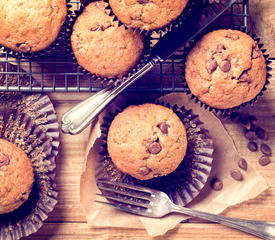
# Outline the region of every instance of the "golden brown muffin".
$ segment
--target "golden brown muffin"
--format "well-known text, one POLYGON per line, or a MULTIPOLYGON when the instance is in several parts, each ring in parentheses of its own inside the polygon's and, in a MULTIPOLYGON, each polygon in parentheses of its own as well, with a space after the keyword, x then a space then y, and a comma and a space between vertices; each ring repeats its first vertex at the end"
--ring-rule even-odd
POLYGON ((130 106, 116 116, 110 126, 107 139, 108 152, 112 160, 118 169, 138 179, 145 180, 152 178, 169 174, 176 169, 183 159, 185 155, 187 147, 187 140, 185 127, 179 118, 171 109, 159 105, 148 104, 130 106))
POLYGON ((20 0, 12 1, 0 0, 0 10, 1 8, 0 17, 0 44, 16 51, 24 53, 29 52, 34 52, 42 50, 46 48, 54 42, 57 37, 62 26, 66 18, 67 12, 67 7, 66 0, 20 0))
POLYGON ((186 60, 185 77, 189 88, 193 95, 197 96, 201 102, 218 109, 229 109, 240 105, 253 99, 260 93, 264 86, 266 81, 266 64, 264 56, 254 40, 248 35, 240 31, 234 30, 216 30, 202 37, 188 55, 186 60))
POLYGON ((138 31, 127 30, 122 26, 118 27, 118 22, 113 20, 114 17, 107 14, 105 9, 108 4, 101 1, 96 1, 88 5, 77 19, 73 27, 73 32, 71 38, 72 50, 80 66, 92 73, 103 78, 120 78, 131 70, 139 60, 143 52, 144 46, 143 38, 138 31))
POLYGON ((167 25, 177 18, 182 12, 185 7, 186 7, 188 0, 123 0, 109 0, 110 5, 113 11, 119 20, 128 26, 133 28, 137 28, 148 31, 158 29, 167 25))
POLYGON ((11 212, 19 207, 27 200, 31 190, 34 179, 32 164, 25 152, 12 143, 2 139, 0 139, 0 214, 8 213, 11 212))

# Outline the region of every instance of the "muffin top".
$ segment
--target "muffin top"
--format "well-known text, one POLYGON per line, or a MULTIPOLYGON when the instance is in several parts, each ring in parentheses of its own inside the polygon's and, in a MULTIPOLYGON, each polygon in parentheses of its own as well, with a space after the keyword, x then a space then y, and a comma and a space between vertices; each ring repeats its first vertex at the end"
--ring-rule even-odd
POLYGON ((133 28, 137 28, 148 31, 158 29, 167 25, 177 18, 182 12, 185 7, 186 7, 188 0, 126 0, 109 0, 110 5, 113 11, 119 20, 128 26, 133 28))
POLYGON ((238 106, 253 99, 260 93, 264 86, 266 81, 266 63, 263 55, 256 42, 248 35, 240 31, 234 30, 218 30, 207 34, 200 39, 187 56, 185 70, 185 77, 189 88, 193 95, 197 96, 201 102, 218 109, 227 109, 238 106))
POLYGON ((130 106, 116 116, 110 126, 107 138, 108 151, 112 160, 118 169, 138 179, 145 180, 152 178, 169 174, 176 169, 183 159, 185 155, 187 147, 187 140, 185 127, 179 118, 171 109, 158 105, 148 103, 141 105, 134 105, 130 106))
POLYGON ((32 164, 25 152, 12 143, 2 139, 0 139, 0 214, 8 213, 11 212, 19 207, 27 200, 31 190, 34 179, 32 164))
POLYGON ((12 1, 0 0, 0 10, 1 8, 0 17, 0 44, 21 53, 40 51, 48 47, 56 39, 63 24, 66 18, 67 12, 67 7, 66 0, 18 0, 12 1))
POLYGON ((143 52, 144 44, 142 35, 137 31, 133 32, 131 29, 125 30, 124 26, 118 26, 118 22, 113 20, 114 16, 109 16, 105 9, 108 4, 102 1, 97 1, 89 4, 77 19, 73 27, 73 32, 71 38, 72 49, 79 64, 81 66, 90 72, 104 78, 120 78, 132 69, 139 60, 143 52))

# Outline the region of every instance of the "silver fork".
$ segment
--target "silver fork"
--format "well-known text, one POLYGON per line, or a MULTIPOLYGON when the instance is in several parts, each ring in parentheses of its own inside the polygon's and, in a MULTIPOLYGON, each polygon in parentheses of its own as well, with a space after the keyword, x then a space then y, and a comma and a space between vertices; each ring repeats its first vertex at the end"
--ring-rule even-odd
POLYGON ((185 214, 194 217, 196 217, 225 225, 246 232, 264 239, 275 239, 275 222, 268 222, 251 220, 235 218, 219 215, 204 212, 195 210, 177 205, 172 202, 166 193, 150 188, 139 186, 130 185, 122 183, 99 180, 98 179, 97 184, 102 193, 97 195, 107 198, 110 202, 107 202, 96 200, 97 202, 110 205, 118 209, 126 212, 148 217, 159 218, 173 212, 185 214))

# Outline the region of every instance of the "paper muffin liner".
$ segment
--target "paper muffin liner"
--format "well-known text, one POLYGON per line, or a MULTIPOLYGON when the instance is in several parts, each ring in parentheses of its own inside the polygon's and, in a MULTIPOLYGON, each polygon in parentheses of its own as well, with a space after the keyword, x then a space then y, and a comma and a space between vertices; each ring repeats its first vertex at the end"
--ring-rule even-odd
MULTIPOLYGON (((168 32, 173 30, 176 26, 177 27, 182 24, 182 23, 193 9, 195 9, 198 4, 204 4, 202 0, 189 0, 187 3, 186 7, 185 7, 180 15, 174 20, 168 24, 160 28, 159 28, 152 30, 139 30, 142 32, 147 36, 148 35, 155 35, 159 36, 159 37, 168 32)), ((113 11, 110 5, 109 0, 103 0, 108 3, 108 5, 107 9, 110 10, 110 15, 115 17, 114 20, 117 21, 118 21, 119 26, 121 25, 125 26, 126 29, 132 29, 134 30, 138 28, 133 28, 124 23, 119 20, 113 11)))
POLYGON ((257 37, 256 34, 250 32, 246 32, 244 28, 239 27, 231 28, 219 28, 209 27, 200 34, 187 45, 184 50, 182 65, 183 64, 182 68, 183 72, 181 75, 183 76, 184 87, 183 85, 184 90, 183 91, 190 95, 191 99, 195 99, 195 102, 205 109, 215 113, 220 114, 227 115, 244 107, 248 105, 253 105, 258 99, 258 97, 263 95, 265 90, 266 90, 269 83, 270 83, 269 79, 272 77, 271 72, 272 70, 271 65, 272 61, 270 59, 269 54, 266 54, 267 50, 264 48, 264 44, 262 44, 260 38, 257 37), (265 59, 266 65, 266 81, 264 86, 262 89, 254 98, 247 102, 245 102, 236 107, 225 109, 221 109, 213 107, 199 100, 198 96, 193 95, 188 86, 187 82, 185 78, 185 60, 187 56, 191 50, 200 39, 202 36, 206 35, 206 34, 219 29, 227 29, 238 30, 243 32, 249 35, 257 44, 259 48, 262 52, 265 59))
POLYGON ((105 117, 101 126, 102 136, 102 149, 101 153, 102 157, 95 165, 95 176, 96 180, 105 180, 121 182, 149 187, 160 190, 166 193, 174 203, 179 205, 184 206, 193 200, 198 195, 205 185, 210 174, 213 158, 213 143, 209 132, 204 128, 203 124, 200 120, 198 115, 194 115, 191 110, 187 110, 183 107, 178 107, 177 105, 171 106, 167 104, 157 102, 156 104, 160 104, 173 110, 182 121, 186 129, 188 142, 186 155, 176 170, 165 176, 155 178, 147 180, 139 180, 118 170, 112 161, 108 153, 107 146, 107 137, 109 128, 114 117, 123 110, 118 110, 113 113, 109 113, 107 117, 105 117))
MULTIPOLYGON (((68 32, 67 36, 67 40, 66 42, 69 55, 72 62, 77 71, 81 73, 92 81, 94 82, 97 81, 101 82, 102 87, 106 87, 111 85, 115 86, 124 81, 138 71, 148 62, 150 54, 150 37, 145 35, 141 33, 144 37, 144 49, 143 53, 141 57, 135 66, 125 75, 121 78, 110 78, 102 77, 90 72, 78 64, 78 62, 73 52, 70 38, 72 34, 73 30, 73 27, 75 22, 79 16, 83 11, 86 5, 83 5, 81 2, 79 10, 74 11, 69 22, 67 32, 68 32)), ((90 1, 89 3, 93 2, 94 1, 90 1)))
POLYGON ((66 0, 67 6, 67 15, 64 22, 62 27, 61 27, 58 35, 56 39, 46 48, 42 50, 35 52, 30 52, 24 53, 18 52, 14 50, 1 45, 0 46, 0 51, 8 54, 8 56, 16 58, 35 58, 42 57, 49 54, 53 52, 61 46, 66 46, 65 40, 66 42, 68 31, 67 33, 68 25, 71 20, 72 10, 71 12, 72 5, 70 0, 66 0))
POLYGON ((43 225, 43 221, 46 219, 57 203, 57 196, 54 170, 56 166, 55 160, 58 153, 59 137, 58 122, 52 105, 47 95, 36 94, 32 95, 25 94, 24 96, 13 97, 14 101, 9 103, 10 107, 6 107, 0 100, 0 125, 2 126, 0 130, 0 137, 8 141, 13 143, 23 150, 28 156, 31 159, 34 173, 34 181, 32 190, 27 201, 17 209, 10 213, 0 215, 0 240, 14 240, 31 234, 37 231, 43 225), (21 108, 15 109, 16 105, 21 105, 21 108))

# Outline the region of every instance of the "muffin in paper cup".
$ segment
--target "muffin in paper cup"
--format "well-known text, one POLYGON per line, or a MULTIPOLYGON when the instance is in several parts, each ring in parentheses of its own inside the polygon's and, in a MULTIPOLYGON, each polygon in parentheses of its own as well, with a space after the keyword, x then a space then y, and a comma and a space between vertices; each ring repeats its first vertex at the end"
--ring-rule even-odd
MULTIPOLYGON (((195 39, 185 49, 183 64, 183 75, 185 86, 185 92, 193 98, 204 108, 217 113, 227 114, 237 110, 248 105, 252 105, 255 103, 259 96, 263 95, 269 82, 271 68, 270 65, 271 61, 268 54, 265 54, 266 50, 260 42, 260 40, 255 34, 247 33, 243 30, 239 28, 233 29, 216 29, 210 28, 195 39), (247 67, 250 61, 241 58, 241 63, 238 58, 226 59, 226 55, 224 55, 227 49, 224 44, 218 44, 215 51, 209 50, 212 54, 216 54, 217 58, 212 57, 210 60, 205 63, 200 63, 201 73, 197 73, 191 66, 195 55, 198 48, 203 47, 204 42, 209 43, 207 38, 208 34, 229 34, 224 37, 225 38, 231 39, 232 44, 231 47, 232 54, 234 54, 232 47, 234 45, 237 53, 243 48, 233 43, 246 36, 250 37, 246 47, 254 40, 250 56, 251 60, 251 66, 247 67), (232 91, 229 91, 233 82, 237 81, 236 88, 241 90, 239 96, 236 91, 234 95, 229 101, 225 101, 224 96, 232 96, 232 91), (215 79, 224 79, 224 82, 216 81, 213 87, 208 80, 203 83, 203 79, 208 79, 204 76, 213 74, 217 75, 215 79), (210 101, 210 93, 207 101, 202 99, 202 96, 206 96, 209 90, 216 91, 215 96, 220 99, 210 101), (189 84, 193 81, 195 83, 195 79, 200 79, 201 83, 197 83, 197 86, 200 86, 200 90, 195 89, 189 84), (259 79, 258 83, 251 78, 251 76, 255 76, 262 75, 262 79, 259 79), (214 102, 219 102, 220 105, 232 104, 232 106, 216 106, 214 102), (236 72, 237 77, 230 73, 230 68, 234 68, 234 72, 236 72), (253 61, 261 61, 261 64, 255 63, 253 61), (252 70, 258 67, 263 66, 258 70, 252 70), (226 83, 226 79, 231 76, 231 78, 226 83), (241 92, 245 92, 246 90, 248 94, 241 94, 241 92), (251 96, 247 101, 245 98, 251 95, 251 96), (247 84, 247 91, 245 88, 244 84, 247 84), (219 89, 217 83, 221 84, 219 89), (237 100, 233 101, 235 96, 237 100), (219 93, 223 90, 223 94, 219 93), (201 66, 206 66, 203 69, 201 66)), ((197 62, 203 62, 201 55, 197 62)))
POLYGON ((116 85, 132 75, 147 63, 149 55, 150 38, 145 36, 137 30, 135 31, 128 30, 123 26, 119 26, 117 21, 114 21, 114 16, 109 16, 109 10, 105 8, 108 4, 103 1, 95 1, 86 6, 81 5, 80 9, 74 12, 70 25, 67 43, 72 61, 77 69, 93 81, 100 81, 103 86, 116 85))
MULTIPOLYGON (((151 5, 150 1, 145 0, 141 1, 133 1, 131 6, 127 5, 123 2, 115 0, 107 0, 108 5, 108 9, 110 9, 110 15, 115 16, 115 20, 119 22, 120 25, 123 25, 127 28, 138 29, 147 35, 156 34, 160 36, 170 31, 174 28, 181 24, 192 10, 192 9, 196 9, 197 4, 205 4, 200 0, 191 0, 177 1, 173 1, 174 7, 173 5, 174 10, 170 11, 167 8, 167 11, 161 11, 162 6, 158 6, 158 11, 156 7, 154 8, 147 5, 151 5), (139 13, 145 14, 142 19, 139 13)), ((164 3, 160 3, 165 5, 164 3)))
POLYGON ((8 141, 13 143, 23 150, 27 155, 31 159, 35 178, 31 192, 27 201, 20 207, 16 210, 8 214, 0 215, 0 239, 18 239, 24 236, 27 236, 37 231, 42 226, 44 221, 57 203, 56 199, 57 195, 55 181, 55 160, 58 153, 59 141, 59 132, 57 118, 52 104, 48 96, 44 94, 32 94, 19 93, 15 94, 7 93, 0 94, 0 120, 1 124, 0 137, 8 141))
MULTIPOLYGON (((107 138, 110 125, 117 114, 123 110, 118 110, 113 113, 109 113, 107 117, 105 117, 101 125, 102 137, 102 145, 101 158, 95 165, 95 176, 96 180, 107 180, 139 185, 157 189, 166 192, 174 203, 184 206, 193 200, 200 192, 206 183, 211 170, 213 158, 213 143, 208 131, 204 127, 198 116, 193 114, 191 110, 187 110, 183 107, 178 107, 177 105, 171 106, 168 104, 164 106, 174 111, 186 129, 187 143, 187 150, 185 155, 178 167, 174 171, 167 175, 153 178, 146 180, 140 180, 122 172, 114 164, 107 150, 107 138)), ((162 103, 156 103, 159 105, 165 105, 162 103)))
MULTIPOLYGON (((71 10, 70 10, 72 6, 69 0, 64 0, 66 8, 64 11, 63 15, 58 16, 54 23, 56 26, 60 21, 60 26, 56 30, 56 35, 50 43, 47 38, 45 41, 44 46, 42 45, 38 47, 33 52, 32 47, 33 44, 30 46, 22 39, 17 39, 18 43, 13 47, 9 47, 4 44, 0 45, 0 51, 5 52, 11 57, 20 58, 31 58, 43 56, 49 54, 53 51, 60 46, 66 46, 65 40, 66 42, 68 31, 67 33, 68 25, 69 21, 70 23, 71 15, 71 10)), ((52 11, 57 8, 59 9, 57 13, 60 12, 61 14, 61 8, 57 6, 50 8, 49 6, 44 9, 52 11)), ((19 18, 21 13, 21 18, 25 18, 23 11, 19 12, 17 15, 19 18)), ((5 32, 9 31, 6 29, 13 29, 13 27, 4 26, 1 26, 6 28, 5 32)), ((33 15, 35 17, 35 9, 32 9, 33 15)), ((40 12, 44 17, 47 13, 40 12)), ((33 8, 37 7, 36 5, 32 4, 33 8)), ((34 21, 38 21, 39 15, 34 21)), ((32 32, 29 30, 25 29, 25 31, 32 32)), ((23 24, 26 29, 26 24, 23 24)), ((36 29, 35 33, 39 31, 36 29)), ((51 29, 52 31, 52 27, 48 27, 51 29)), ((5 39, 5 36, 1 37, 5 39)), ((30 8, 30 6, 25 6, 30 8)), ((26 4, 28 4, 26 0, 26 4)), ((17 6, 12 6, 15 7, 17 6)))

